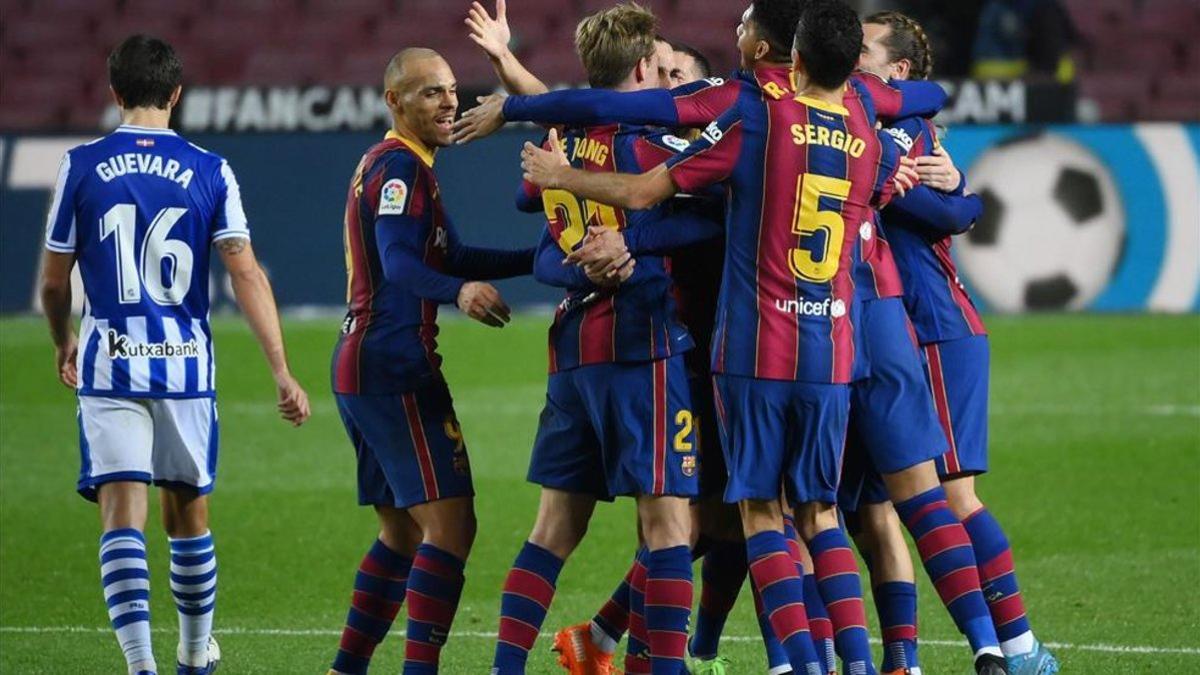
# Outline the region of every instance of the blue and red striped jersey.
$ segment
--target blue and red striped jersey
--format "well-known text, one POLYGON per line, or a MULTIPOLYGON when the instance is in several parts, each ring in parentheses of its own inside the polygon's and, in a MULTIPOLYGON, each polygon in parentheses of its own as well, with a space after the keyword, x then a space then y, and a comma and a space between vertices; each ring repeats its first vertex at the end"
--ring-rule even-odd
POLYGON ((890 199, 895 166, 877 137, 869 107, 852 87, 848 90, 842 106, 796 95, 761 70, 739 78, 737 101, 683 153, 667 161, 673 181, 684 191, 696 192, 713 183, 725 183, 729 190, 725 270, 713 344, 712 371, 758 378, 838 383, 850 382, 854 357, 854 252, 859 236, 859 224, 867 220, 872 209, 890 199))
MULTIPOLYGON (((876 213, 871 213, 868 219, 859 224, 861 237, 859 250, 855 252, 855 286, 859 298, 866 300, 888 297, 900 297, 903 292, 900 277, 884 232, 879 228, 876 213)), ((673 90, 677 115, 684 126, 697 126, 710 122, 733 104, 738 95, 739 81, 702 80, 673 90)), ((856 72, 852 76, 846 89, 846 105, 853 105, 856 98, 863 106, 873 124, 877 118, 890 119, 901 111, 904 101, 902 93, 878 77, 868 73, 856 72)), ((756 72, 766 91, 782 96, 794 90, 791 68, 785 65, 759 68, 756 72)))
MULTIPOLYGON (((659 221, 669 213, 667 204, 640 211, 625 210, 578 198, 567 191, 554 189, 540 193, 547 219, 547 229, 538 250, 535 274, 542 282, 566 288, 567 295, 557 310, 549 334, 549 368, 551 373, 596 363, 629 362, 659 359, 686 352, 694 346, 690 334, 678 318, 678 310, 672 292, 672 282, 663 256, 639 255, 632 278, 614 289, 600 289, 589 282, 579 269, 561 266, 562 258, 582 244, 588 226, 599 225, 621 230, 634 225, 659 221)), ((573 167, 594 172, 640 173, 658 165, 687 145, 685 141, 647 127, 628 125, 608 125, 567 130, 562 141, 564 150, 573 167)))
MULTIPOLYGON (((982 211, 982 200, 976 195, 963 195, 961 185, 955 194, 941 193, 925 186, 918 186, 906 196, 896 200, 882 212, 883 225, 888 231, 892 250, 898 265, 904 289, 903 298, 919 340, 923 344, 986 334, 986 327, 960 278, 952 255, 952 236, 967 230, 982 211)), ((903 153, 913 158, 932 154, 939 144, 936 130, 931 121, 923 118, 907 118, 894 123, 886 130, 903 153)))
POLYGON ((492 279, 530 273, 533 251, 498 251, 463 246, 444 208, 437 179, 433 171, 434 153, 419 142, 389 131, 385 139, 364 153, 349 186, 344 219, 344 240, 348 282, 348 309, 333 359, 333 389, 341 394, 384 394, 411 391, 432 378, 440 378, 441 356, 437 353, 438 305, 454 303, 463 284, 469 279, 492 279))

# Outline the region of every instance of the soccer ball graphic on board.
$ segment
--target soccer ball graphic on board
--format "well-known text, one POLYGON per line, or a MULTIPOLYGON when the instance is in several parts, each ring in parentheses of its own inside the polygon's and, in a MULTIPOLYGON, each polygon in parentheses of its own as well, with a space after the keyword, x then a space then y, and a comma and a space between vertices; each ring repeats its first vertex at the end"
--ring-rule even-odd
POLYGON ((956 258, 972 287, 992 309, 1009 312, 1028 310, 1076 310, 1084 308, 1105 289, 1122 255, 1126 224, 1119 194, 1109 168, 1086 147, 1064 136, 1047 133, 1013 138, 986 151, 968 170, 968 188, 983 197, 983 215, 966 235, 956 238, 956 258))

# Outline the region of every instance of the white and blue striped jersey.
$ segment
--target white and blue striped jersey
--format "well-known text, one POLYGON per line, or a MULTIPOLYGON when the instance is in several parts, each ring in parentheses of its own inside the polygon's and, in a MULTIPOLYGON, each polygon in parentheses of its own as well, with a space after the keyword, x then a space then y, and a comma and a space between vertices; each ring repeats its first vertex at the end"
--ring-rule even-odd
POLYGON ((171 131, 124 125, 103 138, 69 150, 62 161, 47 222, 46 249, 76 255, 86 296, 78 359, 79 395, 146 398, 212 397, 215 389, 214 355, 209 324, 209 268, 211 244, 219 239, 249 236, 237 181, 225 160, 188 142, 171 131))

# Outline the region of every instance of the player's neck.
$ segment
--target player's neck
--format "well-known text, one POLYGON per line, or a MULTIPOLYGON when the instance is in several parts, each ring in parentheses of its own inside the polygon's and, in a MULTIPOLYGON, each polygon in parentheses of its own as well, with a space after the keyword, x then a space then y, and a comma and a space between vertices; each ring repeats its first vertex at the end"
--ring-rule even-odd
POLYGON ((405 124, 398 119, 394 118, 391 131, 395 134, 415 144, 420 148, 431 149, 430 145, 426 143, 405 124))
POLYGON ((835 89, 828 89, 820 87, 810 82, 803 82, 797 81, 797 95, 803 97, 817 100, 837 105, 841 105, 843 100, 843 93, 844 87, 840 86, 835 89))
POLYGON ((122 109, 121 117, 123 125, 135 126, 149 128, 169 128, 171 110, 147 107, 122 109))

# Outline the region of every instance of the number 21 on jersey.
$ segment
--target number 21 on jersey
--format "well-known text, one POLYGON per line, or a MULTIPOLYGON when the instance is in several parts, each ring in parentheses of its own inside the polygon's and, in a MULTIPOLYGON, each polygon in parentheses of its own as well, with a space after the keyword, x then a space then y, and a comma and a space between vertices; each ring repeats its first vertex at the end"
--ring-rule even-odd
POLYGON ((849 180, 814 174, 806 173, 800 175, 797 180, 795 209, 792 232, 798 236, 798 246, 789 251, 788 262, 792 273, 798 278, 812 282, 824 282, 833 278, 839 268, 845 229, 845 223, 840 211, 842 202, 849 196, 852 184, 849 180), (821 209, 821 197, 833 199, 838 203, 836 209, 821 209))
POLYGON ((584 199, 580 199, 568 191, 559 189, 544 190, 542 196, 544 212, 552 227, 552 234, 557 227, 559 234, 555 239, 564 252, 570 253, 582 242, 587 233, 587 227, 597 225, 613 229, 620 229, 620 221, 614 207, 584 199))

